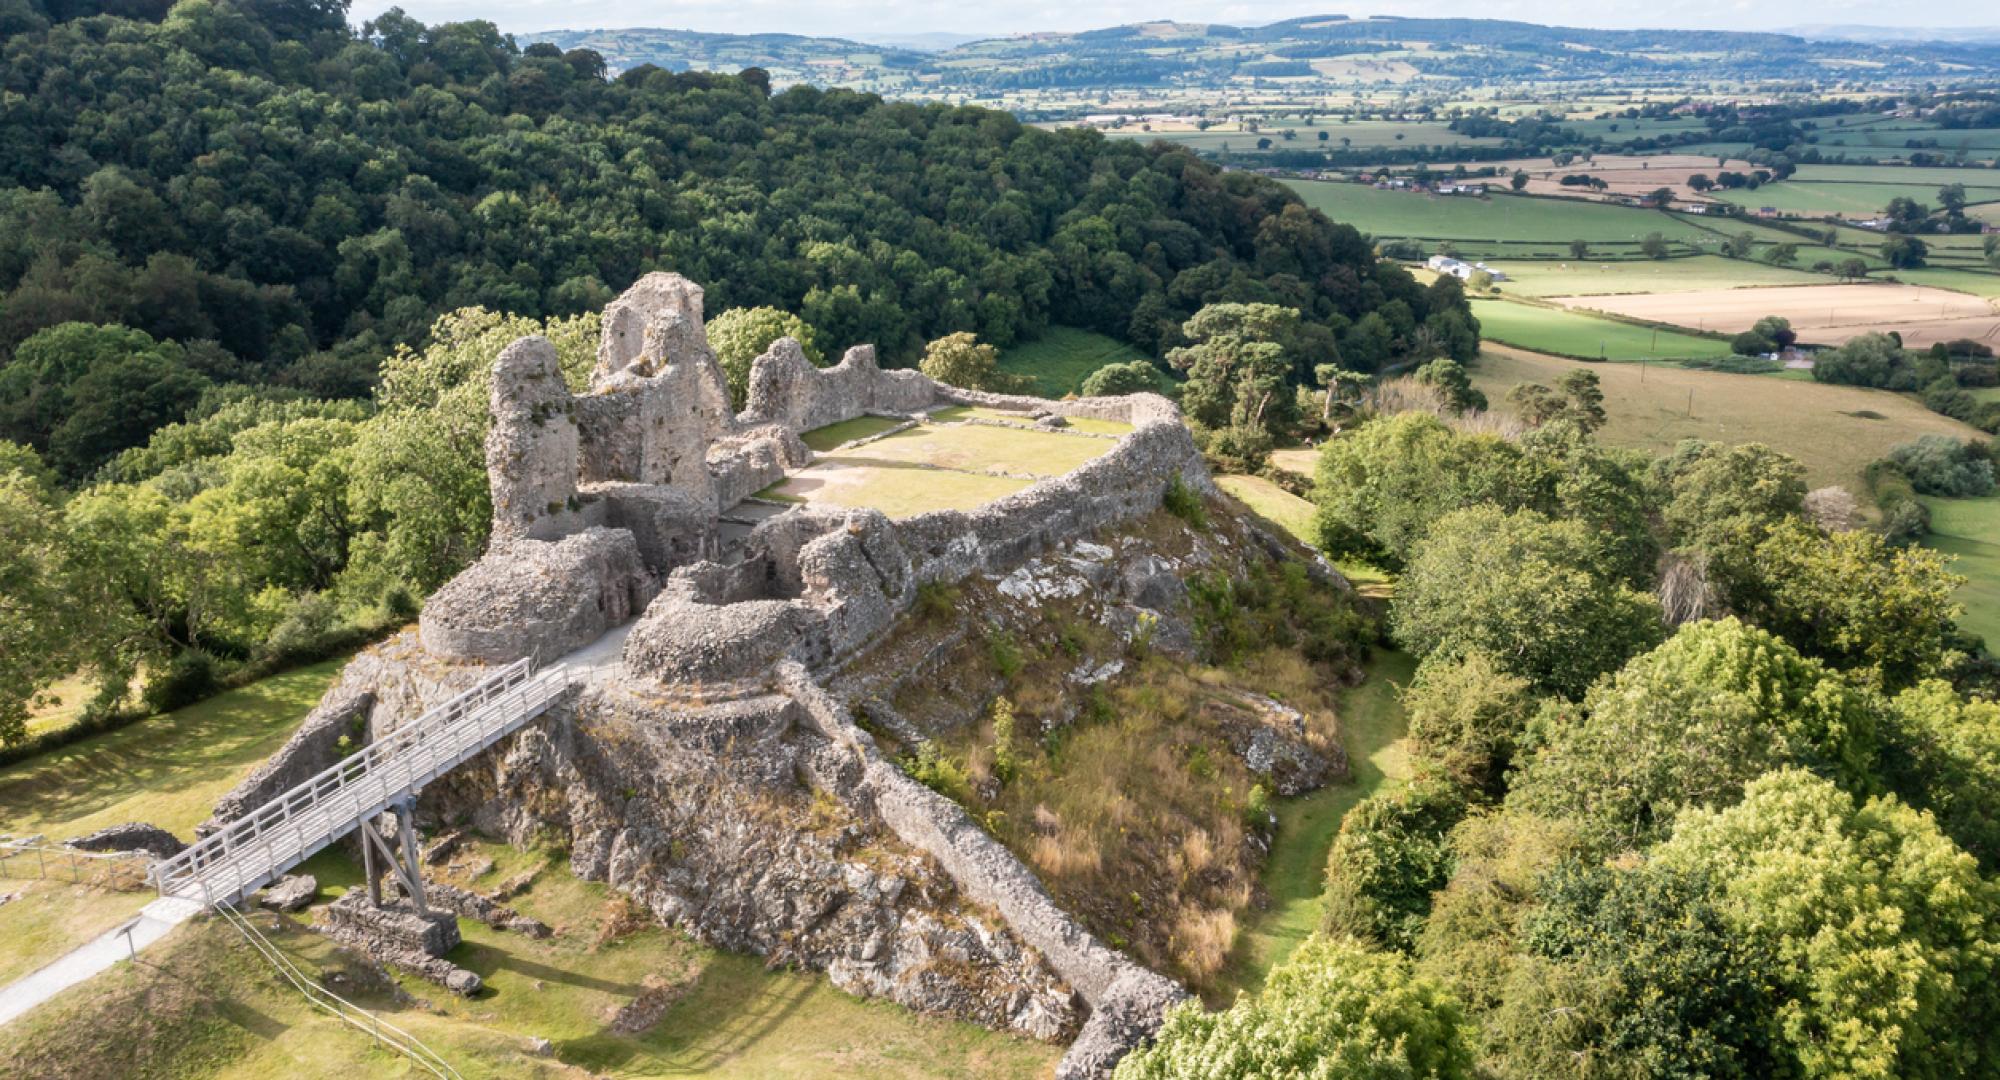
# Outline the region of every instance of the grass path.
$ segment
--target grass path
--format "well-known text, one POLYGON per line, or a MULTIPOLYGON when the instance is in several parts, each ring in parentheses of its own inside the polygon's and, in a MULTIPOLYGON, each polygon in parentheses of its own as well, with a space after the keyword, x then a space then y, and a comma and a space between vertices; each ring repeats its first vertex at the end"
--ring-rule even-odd
POLYGON ((1351 767, 1348 781, 1278 804, 1278 832, 1261 880, 1269 897, 1269 907, 1246 920, 1219 992, 1224 1002, 1231 990, 1257 990, 1272 967, 1290 954, 1320 923, 1326 858, 1345 813, 1363 798, 1403 785, 1409 776, 1405 721, 1395 688, 1409 681, 1416 662, 1407 653, 1379 649, 1368 666, 1365 681, 1341 694, 1339 717, 1351 767))

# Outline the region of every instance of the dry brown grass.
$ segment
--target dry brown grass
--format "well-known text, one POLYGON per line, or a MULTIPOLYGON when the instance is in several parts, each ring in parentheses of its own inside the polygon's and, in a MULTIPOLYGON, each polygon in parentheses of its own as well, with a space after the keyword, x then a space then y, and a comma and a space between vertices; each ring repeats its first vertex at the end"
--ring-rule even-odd
MULTIPOLYGON (((951 751, 973 777, 971 807, 1003 841, 1029 861, 1059 900, 1115 945, 1201 989, 1213 983, 1229 957, 1239 914, 1252 904, 1261 852, 1245 824, 1250 788, 1258 782, 1228 745, 1223 720, 1245 715, 1238 696, 1247 689, 1288 701, 1311 716, 1310 742, 1333 747, 1338 736, 1326 694, 1333 680, 1293 652, 1272 650, 1247 657, 1233 671, 1152 659, 1115 685, 1099 690, 1081 714, 1062 724, 1061 695, 1030 693, 1030 686, 1060 686, 1060 675, 1031 664, 1014 682, 1016 775, 1003 785, 994 777, 991 717, 968 730, 951 751)), ((1061 653, 1052 669, 1074 662, 1061 653)))

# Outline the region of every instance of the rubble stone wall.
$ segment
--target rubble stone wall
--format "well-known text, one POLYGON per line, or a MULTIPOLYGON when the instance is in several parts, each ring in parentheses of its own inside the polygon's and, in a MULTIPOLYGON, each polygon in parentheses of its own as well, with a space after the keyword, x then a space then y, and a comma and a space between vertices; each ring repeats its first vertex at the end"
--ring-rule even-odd
POLYGON ((793 662, 780 666, 781 683, 825 737, 854 755, 863 768, 862 790, 883 822, 902 841, 933 856, 966 895, 997 910, 1014 933, 1039 952, 1052 969, 1083 997, 1094 1013, 1057 1072, 1058 1077, 1106 1076, 1119 1058, 1155 1032, 1167 1008, 1189 996, 1177 983, 1132 961, 1103 943, 1057 904, 1027 867, 967 815, 956 802, 923 786, 881 755, 872 737, 856 725, 847 709, 816 683, 803 665, 793 662))
POLYGON ((940 385, 918 371, 880 369, 873 345, 851 347, 837 365, 821 370, 806 359, 798 342, 790 337, 780 339, 752 363, 746 407, 738 420, 757 423, 778 423, 800 433, 872 413, 907 415, 932 407, 939 401, 940 385))
MULTIPOLYGON (((1214 490, 1199 453, 1173 406, 1160 398, 1173 420, 1145 418, 1133 432, 1122 437, 1110 452, 1063 476, 1049 479, 970 511, 936 511, 897 521, 897 533, 921 580, 955 580, 975 572, 1007 570, 1034 554, 1118 522, 1141 516, 1159 507, 1167 489, 1177 481, 1203 494, 1214 490)), ((1103 406, 1104 411, 1138 415, 1150 410, 1149 402, 1133 401, 1103 406)), ((1086 402, 1058 403, 1075 406, 1086 402)))

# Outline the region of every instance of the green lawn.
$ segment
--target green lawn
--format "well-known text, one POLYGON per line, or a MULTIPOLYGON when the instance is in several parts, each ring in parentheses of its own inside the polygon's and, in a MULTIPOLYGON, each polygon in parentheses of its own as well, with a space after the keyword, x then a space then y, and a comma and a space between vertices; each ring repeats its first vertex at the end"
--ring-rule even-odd
POLYGON ((872 416, 861 416, 821 427, 801 434, 801 438, 810 449, 820 453, 829 452, 850 441, 882 433, 895 427, 904 421, 872 416))
POLYGON ((1484 199, 1381 190, 1355 183, 1285 180, 1309 205, 1378 238, 1405 237, 1462 241, 1468 245, 1489 241, 1533 241, 1561 249, 1576 238, 1599 244, 1619 243, 1634 247, 1649 234, 1657 231, 1671 240, 1696 241, 1707 235, 1686 222, 1660 211, 1577 200, 1504 195, 1484 199))
POLYGON ((936 510, 970 510, 1028 487, 1033 481, 942 469, 926 470, 921 467, 843 457, 825 458, 760 494, 781 501, 878 510, 892 518, 904 518, 936 510))
POLYGON ((0 832, 48 834, 52 840, 67 838, 128 821, 147 821, 186 838, 209 814, 216 800, 282 743, 323 694, 346 660, 327 661, 272 677, 194 705, 58 749, 0 771, 0 832))
POLYGON ((1379 650, 1372 658, 1364 682, 1341 693, 1338 716, 1351 770, 1348 781, 1277 804, 1279 823, 1272 851, 1261 878, 1271 906, 1245 919, 1223 979, 1224 989, 1257 990, 1273 965, 1283 960, 1320 924, 1327 856, 1344 814, 1363 798, 1401 786, 1409 777, 1406 724, 1397 692, 1413 675, 1416 660, 1402 651, 1379 650))
POLYGON ((1966 610, 1960 625, 1986 639, 1989 650, 2000 649, 2000 495, 1977 499, 1923 499, 1932 512, 1932 535, 1926 542, 1927 546, 1958 557, 1952 569, 1969 580, 1958 594, 1966 610))
POLYGON ((1032 392, 1037 396, 1056 399, 1079 393, 1083 380, 1098 369, 1110 364, 1149 359, 1145 354, 1127 344, 1090 331, 1058 326, 1051 327, 1037 339, 1010 347, 1001 355, 1000 366, 1003 371, 1032 377, 1035 384, 1032 392))
POLYGON ((1498 301, 1474 301, 1473 309, 1485 338, 1521 348, 1569 357, 1627 361, 1725 357, 1731 352, 1726 341, 1639 326, 1569 311, 1498 301))
POLYGON ((26 880, 0 879, 0 895, 16 894, 0 908, 0 939, 7 943, 0 951, 0 987, 13 982, 120 924, 157 896, 149 891, 128 892, 70 884, 61 880, 26 880))
POLYGON ((842 460, 919 465, 977 473, 993 473, 1042 478, 1062 475, 1107 452, 1114 445, 1111 441, 994 425, 925 425, 842 453, 842 460))

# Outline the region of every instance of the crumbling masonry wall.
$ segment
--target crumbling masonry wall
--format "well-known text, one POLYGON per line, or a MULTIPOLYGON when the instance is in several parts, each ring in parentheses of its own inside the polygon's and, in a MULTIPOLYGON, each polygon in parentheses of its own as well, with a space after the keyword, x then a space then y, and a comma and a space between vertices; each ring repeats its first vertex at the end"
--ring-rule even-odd
POLYGON ((855 724, 848 710, 817 684, 803 666, 793 662, 780 666, 782 685, 828 739, 850 752, 863 768, 861 793, 872 802, 874 811, 900 840, 933 856, 966 895, 997 910, 1015 933, 1036 950, 1091 1008, 1091 1017, 1055 1072, 1060 1080, 1107 1075, 1116 1062, 1156 1032, 1168 1008, 1189 996, 1177 983, 1136 963, 1106 945, 1056 903, 1032 872, 953 801, 923 786, 881 754, 872 737, 855 724))

